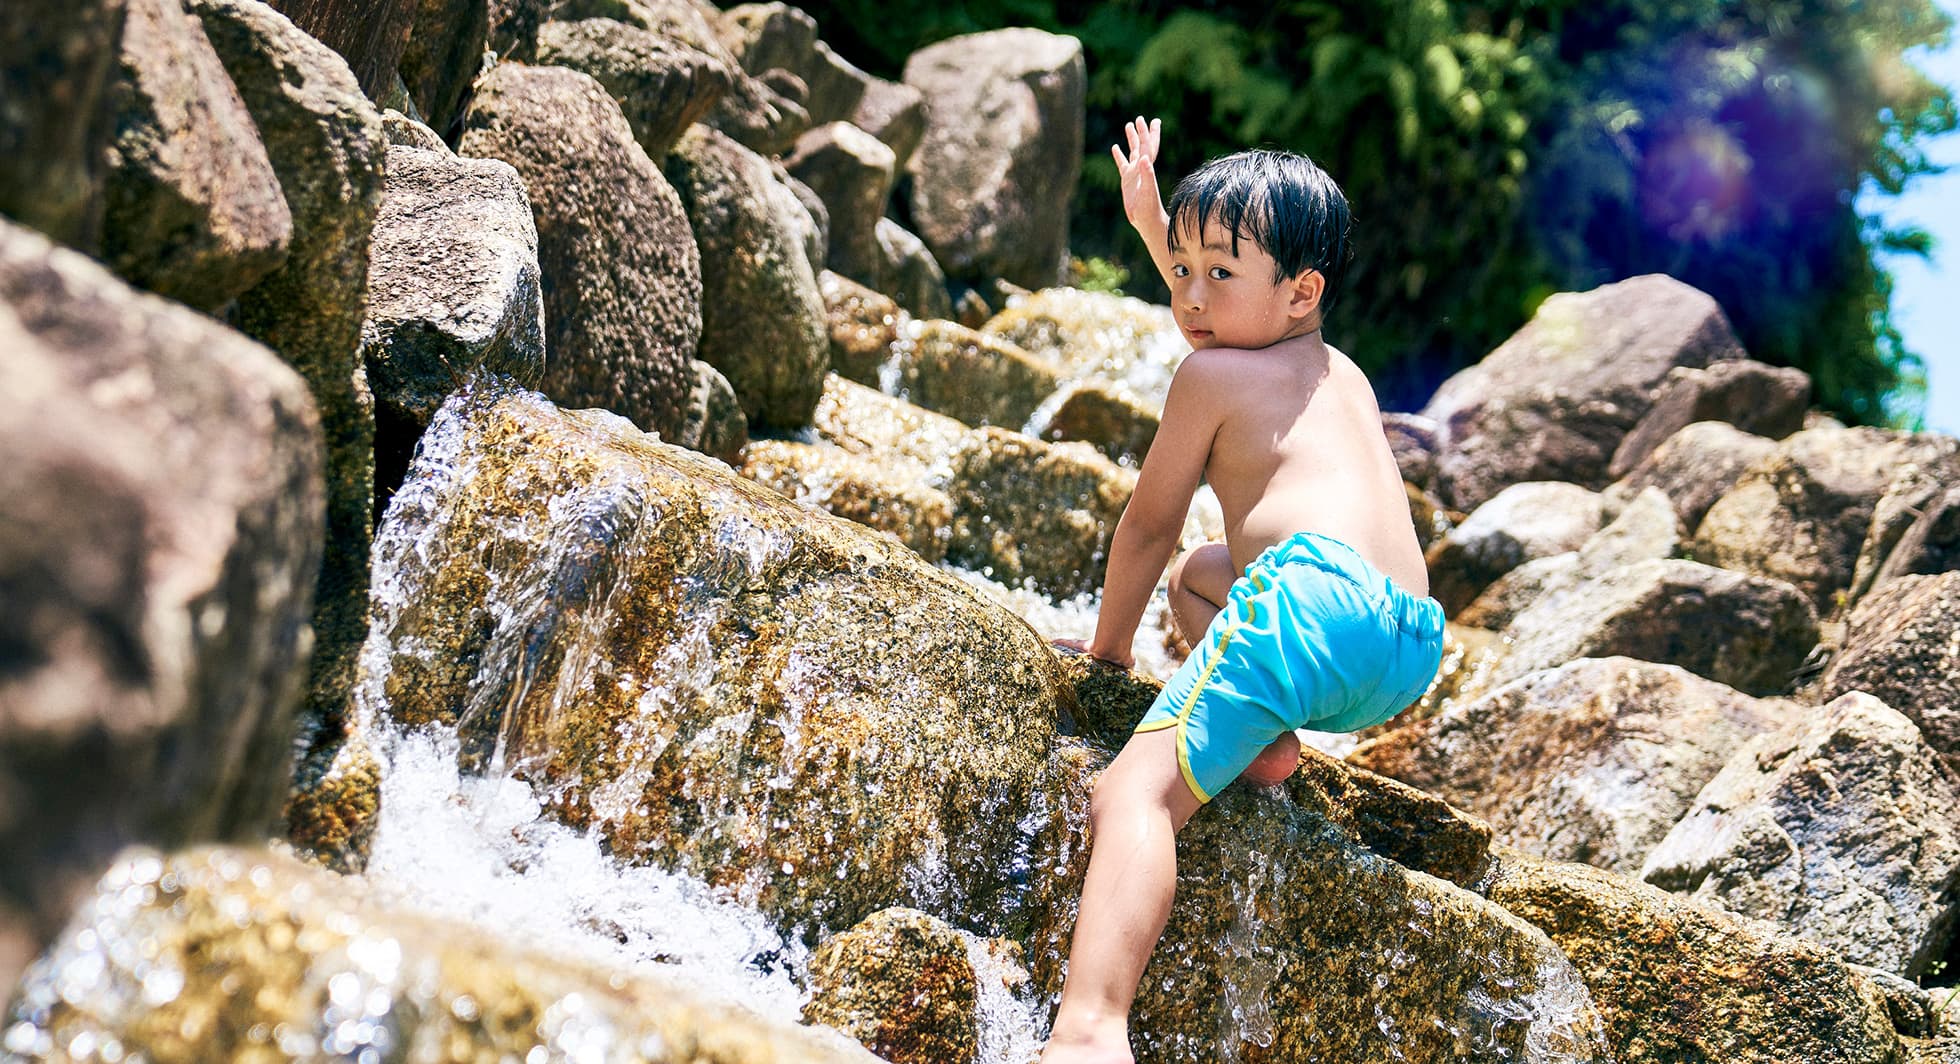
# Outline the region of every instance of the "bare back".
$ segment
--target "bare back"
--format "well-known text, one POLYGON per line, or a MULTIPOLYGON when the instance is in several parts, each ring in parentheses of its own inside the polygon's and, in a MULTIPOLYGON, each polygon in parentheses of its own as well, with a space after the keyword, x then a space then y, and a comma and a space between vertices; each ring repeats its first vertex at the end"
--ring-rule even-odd
POLYGON ((1264 549, 1305 530, 1342 540, 1412 595, 1428 594, 1427 572, 1397 465, 1382 428, 1378 405, 1364 372, 1315 333, 1256 350, 1212 350, 1201 354, 1222 363, 1215 368, 1235 381, 1234 396, 1214 435, 1203 473, 1223 509, 1228 546, 1235 569, 1241 573, 1264 549))

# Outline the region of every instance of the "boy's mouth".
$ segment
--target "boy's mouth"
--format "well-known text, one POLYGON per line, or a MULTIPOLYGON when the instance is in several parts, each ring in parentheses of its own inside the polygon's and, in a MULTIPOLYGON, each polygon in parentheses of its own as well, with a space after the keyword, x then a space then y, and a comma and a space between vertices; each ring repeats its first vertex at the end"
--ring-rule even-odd
POLYGON ((1213 335, 1212 331, 1188 326, 1184 328, 1186 335, 1194 341, 1208 339, 1213 335))

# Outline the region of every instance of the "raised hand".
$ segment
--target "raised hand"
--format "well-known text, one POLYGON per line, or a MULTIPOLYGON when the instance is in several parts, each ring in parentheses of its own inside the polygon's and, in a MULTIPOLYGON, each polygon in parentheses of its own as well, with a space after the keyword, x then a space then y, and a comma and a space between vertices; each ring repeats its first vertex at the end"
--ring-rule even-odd
POLYGON ((1129 148, 1127 157, 1121 145, 1112 145, 1111 151, 1119 170, 1125 213, 1129 221, 1140 229, 1160 227, 1165 216, 1153 164, 1161 144, 1161 120, 1138 117, 1125 125, 1124 130, 1129 148))

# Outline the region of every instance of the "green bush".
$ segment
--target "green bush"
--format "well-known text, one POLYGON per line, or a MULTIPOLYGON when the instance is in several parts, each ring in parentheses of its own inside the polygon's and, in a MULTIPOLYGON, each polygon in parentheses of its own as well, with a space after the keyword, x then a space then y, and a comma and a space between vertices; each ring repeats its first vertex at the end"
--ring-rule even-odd
POLYGON ((874 72, 896 77, 911 50, 947 36, 1018 23, 1074 34, 1084 42, 1090 74, 1087 153, 1073 230, 1077 253, 1128 266, 1136 295, 1164 298, 1144 250, 1124 224, 1108 148, 1129 116, 1162 117, 1166 182, 1216 155, 1260 144, 1300 150, 1323 164, 1348 191, 1356 220, 1356 268, 1328 335, 1375 375, 1388 405, 1418 404, 1443 375, 1476 360, 1526 320, 1546 295, 1652 271, 1669 273, 1716 296, 1754 357, 1810 371, 1821 404, 1857 424, 1887 419, 1886 396, 1923 378, 1889 318, 1890 278, 1873 258, 1878 249, 1926 249, 1925 233, 1888 231, 1857 213, 1853 197, 1866 183, 1891 194, 1927 168, 1920 142, 1956 126, 1954 99, 1903 58, 1910 47, 1944 41, 1949 24, 1930 0, 1606 0, 1506 0, 1454 5, 1435 0, 1079 4, 1034 0, 978 5, 897 6, 841 0, 806 5, 833 46, 874 72))

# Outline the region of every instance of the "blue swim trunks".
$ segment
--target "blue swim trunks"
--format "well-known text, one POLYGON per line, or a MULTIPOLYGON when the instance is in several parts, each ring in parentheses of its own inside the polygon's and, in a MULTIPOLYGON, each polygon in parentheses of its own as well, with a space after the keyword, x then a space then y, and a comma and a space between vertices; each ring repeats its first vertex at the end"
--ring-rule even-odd
POLYGON ((1444 615, 1436 599, 1411 596, 1340 540, 1303 531, 1263 552, 1232 587, 1226 605, 1135 729, 1139 733, 1176 727, 1180 773, 1200 802, 1207 802, 1235 778, 1280 734, 1296 729, 1351 732, 1382 722, 1421 696, 1437 673, 1442 656, 1444 615))

